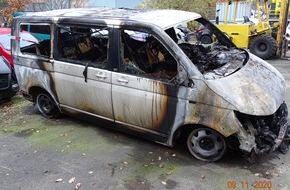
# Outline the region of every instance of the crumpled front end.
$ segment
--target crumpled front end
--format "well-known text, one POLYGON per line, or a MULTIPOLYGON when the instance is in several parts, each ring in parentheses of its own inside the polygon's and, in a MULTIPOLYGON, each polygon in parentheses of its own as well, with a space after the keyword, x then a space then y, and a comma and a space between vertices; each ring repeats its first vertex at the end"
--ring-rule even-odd
POLYGON ((289 145, 290 129, 287 119, 288 115, 288 111, 286 103, 284 101, 279 108, 273 115, 265 116, 253 116, 236 112, 236 116, 241 123, 244 128, 237 134, 240 144, 240 149, 247 152, 253 152, 257 154, 269 153, 279 148, 284 154, 287 150, 289 145))

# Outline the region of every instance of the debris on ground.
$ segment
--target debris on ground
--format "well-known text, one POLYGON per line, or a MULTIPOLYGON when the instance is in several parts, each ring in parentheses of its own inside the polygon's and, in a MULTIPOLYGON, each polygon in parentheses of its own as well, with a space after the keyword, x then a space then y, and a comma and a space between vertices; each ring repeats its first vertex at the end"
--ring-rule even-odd
POLYGON ((55 182, 62 182, 64 180, 62 178, 58 178, 58 180, 57 178, 55 182))
POLYGON ((77 178, 73 177, 68 181, 70 183, 74 183, 76 179, 77 178))
POLYGON ((81 187, 81 183, 77 183, 75 187, 76 190, 77 190, 81 187))

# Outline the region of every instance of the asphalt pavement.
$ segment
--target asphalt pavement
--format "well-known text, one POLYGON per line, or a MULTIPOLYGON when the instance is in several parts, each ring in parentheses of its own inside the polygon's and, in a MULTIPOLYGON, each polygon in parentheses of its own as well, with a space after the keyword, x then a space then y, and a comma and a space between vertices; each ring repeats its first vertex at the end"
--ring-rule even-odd
MULTIPOLYGON (((75 189, 86 190, 153 190, 157 189, 196 190, 254 189, 272 189, 285 190, 290 189, 290 152, 282 155, 279 151, 260 157, 253 163, 244 158, 240 152, 229 151, 222 160, 212 163, 207 163, 196 160, 188 152, 182 140, 173 148, 167 147, 112 130, 100 127, 84 121, 64 116, 56 120, 50 120, 42 117, 34 106, 20 96, 12 98, 12 103, 6 103, 0 107, 0 189, 7 190, 71 190, 75 189)), ((276 58, 268 61, 282 73, 286 80, 287 90, 285 100, 290 106, 290 60, 276 58)))

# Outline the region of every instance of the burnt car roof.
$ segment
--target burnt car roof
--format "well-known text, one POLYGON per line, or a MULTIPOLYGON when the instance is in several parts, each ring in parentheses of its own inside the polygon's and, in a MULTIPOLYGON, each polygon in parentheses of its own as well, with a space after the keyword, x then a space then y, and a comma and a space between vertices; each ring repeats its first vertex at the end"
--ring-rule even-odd
POLYGON ((176 24, 189 21, 195 19, 202 17, 199 14, 191 12, 176 10, 161 10, 139 9, 133 9, 121 8, 117 9, 107 8, 101 7, 103 8, 88 8, 66 9, 54 10, 50 11, 31 13, 26 14, 24 17, 55 17, 70 18, 75 17, 82 18, 80 17, 86 18, 90 17, 94 19, 105 19, 117 22, 128 21, 134 21, 152 24, 156 25, 162 28, 162 29, 166 29, 176 25, 176 24))

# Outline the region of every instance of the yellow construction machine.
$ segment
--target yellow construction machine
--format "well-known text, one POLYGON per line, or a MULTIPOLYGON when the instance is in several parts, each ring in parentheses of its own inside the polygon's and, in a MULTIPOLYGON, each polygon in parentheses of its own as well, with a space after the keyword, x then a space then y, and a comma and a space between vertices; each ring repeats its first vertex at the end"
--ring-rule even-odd
MULTIPOLYGON (((270 16, 270 17, 275 18, 279 18, 280 16, 280 11, 282 11, 280 10, 285 11, 285 2, 287 1, 283 0, 271 0, 270 13, 269 12, 270 16)), ((289 13, 289 8, 288 11, 289 13)))
MULTIPOLYGON (((248 49, 252 53, 263 59, 268 59, 273 56, 278 52, 282 52, 281 48, 283 43, 281 43, 283 36, 279 35, 285 32, 285 24, 281 24, 286 21, 284 20, 280 19, 279 24, 277 39, 272 36, 272 29, 269 22, 269 9, 270 5, 267 0, 253 0, 249 1, 235 1, 234 10, 231 14, 231 20, 229 20, 229 6, 232 6, 232 1, 228 1, 225 8, 224 12, 224 17, 222 22, 217 22, 217 27, 222 31, 228 34, 228 35, 236 46, 242 48, 248 49), (239 2, 242 2, 250 4, 250 10, 246 10, 251 12, 251 19, 247 16, 243 16, 243 20, 238 20, 236 15, 240 12, 241 6, 239 8, 239 2)), ((286 10, 288 13, 288 9, 284 9, 280 8, 280 13, 286 10)))

